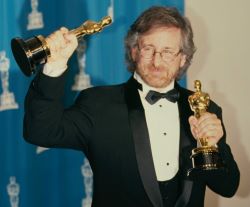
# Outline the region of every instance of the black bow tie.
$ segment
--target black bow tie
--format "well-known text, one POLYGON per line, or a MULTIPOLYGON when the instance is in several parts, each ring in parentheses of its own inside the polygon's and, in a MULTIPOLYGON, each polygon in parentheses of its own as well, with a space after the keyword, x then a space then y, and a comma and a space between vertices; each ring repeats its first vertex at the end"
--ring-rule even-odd
POLYGON ((146 96, 145 99, 152 105, 156 103, 159 99, 164 98, 165 98, 170 101, 174 103, 178 100, 179 96, 179 94, 178 90, 174 88, 174 89, 171 90, 165 93, 161 93, 154 91, 150 90, 146 96))

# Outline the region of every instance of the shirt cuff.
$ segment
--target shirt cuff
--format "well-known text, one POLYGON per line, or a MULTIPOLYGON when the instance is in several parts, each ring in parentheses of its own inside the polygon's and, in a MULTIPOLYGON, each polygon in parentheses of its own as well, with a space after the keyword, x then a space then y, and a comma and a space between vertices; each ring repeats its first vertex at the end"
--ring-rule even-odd
POLYGON ((40 96, 43 98, 53 100, 59 99, 63 97, 64 93, 64 87, 66 79, 66 73, 68 72, 64 71, 60 76, 56 77, 52 77, 45 74, 44 74, 41 69, 37 75, 32 82, 32 86, 33 88, 38 94, 40 96))
POLYGON ((62 75, 65 71, 67 68, 67 64, 61 63, 55 62, 57 63, 46 63, 43 68, 43 74, 44 74, 51 77, 58 77, 62 75))

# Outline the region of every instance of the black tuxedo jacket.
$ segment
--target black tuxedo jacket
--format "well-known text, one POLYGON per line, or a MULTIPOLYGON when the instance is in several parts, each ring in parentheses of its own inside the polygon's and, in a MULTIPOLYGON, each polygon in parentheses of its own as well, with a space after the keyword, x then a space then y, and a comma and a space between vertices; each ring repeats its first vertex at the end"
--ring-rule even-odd
MULTIPOLYGON (((137 89, 137 82, 132 78, 124 84, 112 86, 96 87, 85 90, 80 93, 73 106, 65 110, 61 101, 63 95, 65 74, 57 78, 48 77, 40 73, 33 81, 26 96, 24 126, 24 138, 29 142, 41 146, 71 148, 83 151, 89 160, 94 176, 94 190, 92 207, 164 207, 155 173, 146 121, 143 107, 137 89)), ((239 171, 228 146, 225 141, 225 135, 218 144, 220 152, 227 169, 219 174, 211 174, 192 180, 187 175, 187 170, 192 167, 190 156, 192 149, 196 147, 196 142, 191 133, 188 118, 192 114, 188 102, 188 96, 192 93, 176 84, 175 87, 180 91, 180 98, 178 102, 180 122, 180 172, 182 187, 182 192, 175 207, 200 207, 204 205, 205 188, 207 186, 220 195, 230 197, 236 192, 239 182, 239 171)), ((208 110, 216 115, 221 119, 221 108, 212 102, 208 110)))

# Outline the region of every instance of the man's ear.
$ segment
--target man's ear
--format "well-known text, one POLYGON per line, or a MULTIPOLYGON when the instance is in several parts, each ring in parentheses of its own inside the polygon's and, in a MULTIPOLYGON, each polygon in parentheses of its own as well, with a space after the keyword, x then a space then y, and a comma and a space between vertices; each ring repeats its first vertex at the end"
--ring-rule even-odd
POLYGON ((183 67, 186 62, 186 56, 187 55, 181 54, 181 58, 180 67, 183 67))
POLYGON ((135 62, 137 58, 138 48, 136 47, 132 47, 131 50, 131 56, 134 62, 135 62))

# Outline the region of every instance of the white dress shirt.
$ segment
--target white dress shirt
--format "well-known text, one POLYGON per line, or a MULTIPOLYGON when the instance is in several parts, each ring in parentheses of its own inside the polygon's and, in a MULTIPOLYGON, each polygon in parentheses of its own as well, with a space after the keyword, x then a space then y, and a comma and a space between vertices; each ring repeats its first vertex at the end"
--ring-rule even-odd
POLYGON ((174 81, 165 88, 158 89, 148 86, 141 78, 137 73, 134 73, 134 77, 142 86, 142 91, 138 89, 140 95, 141 101, 145 111, 146 121, 148 129, 154 166, 158 182, 159 181, 164 181, 169 180, 175 176, 178 171, 179 167, 179 145, 180 137, 179 114, 177 102, 175 103, 171 102, 166 99, 161 99, 152 105, 147 102, 145 98, 149 90, 152 90, 164 93, 174 88, 174 81))

